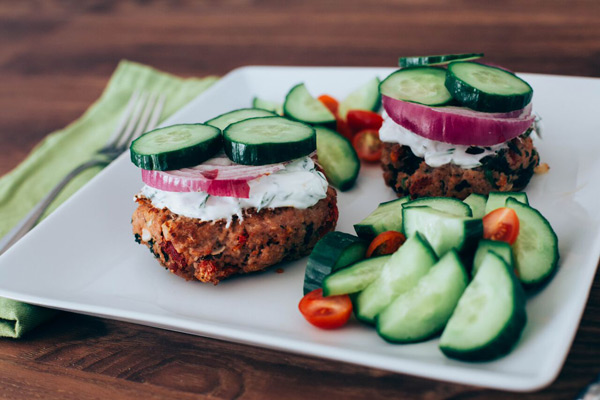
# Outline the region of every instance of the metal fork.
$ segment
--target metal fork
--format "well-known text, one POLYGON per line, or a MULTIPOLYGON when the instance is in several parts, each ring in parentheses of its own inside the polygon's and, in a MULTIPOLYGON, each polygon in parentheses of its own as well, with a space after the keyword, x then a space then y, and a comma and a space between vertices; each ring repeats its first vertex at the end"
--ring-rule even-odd
POLYGON ((104 147, 98 150, 91 159, 78 166, 66 175, 19 223, 0 240, 0 255, 2 254, 35 226, 44 212, 67 184, 75 177, 83 171, 95 166, 106 166, 129 148, 132 141, 143 133, 154 128, 157 124, 160 117, 165 100, 165 95, 150 94, 135 91, 129 100, 119 124, 104 147))

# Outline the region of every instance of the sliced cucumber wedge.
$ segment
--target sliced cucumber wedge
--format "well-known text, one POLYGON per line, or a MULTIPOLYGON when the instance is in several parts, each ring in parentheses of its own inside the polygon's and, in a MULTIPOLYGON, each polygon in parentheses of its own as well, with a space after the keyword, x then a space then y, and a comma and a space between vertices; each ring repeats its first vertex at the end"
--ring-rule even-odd
POLYGON ((402 229, 402 205, 411 199, 408 197, 409 196, 386 202, 380 203, 374 211, 361 221, 353 226, 359 237, 369 240, 371 240, 377 235, 386 231, 396 231, 400 232, 402 229))
POLYGON ((465 61, 474 60, 483 57, 484 53, 465 53, 463 54, 433 55, 427 56, 422 56, 400 57, 398 64, 401 68, 416 66, 427 66, 444 65, 454 61, 465 61))
POLYGON ((446 356, 462 360, 475 361, 483 361, 495 359, 509 352, 518 340, 526 323, 525 298, 522 287, 516 278, 511 268, 498 256, 492 252, 488 252, 477 274, 466 289, 445 328, 440 339, 439 347, 446 356))
POLYGON ((326 233, 317 243, 309 256, 305 272, 304 285, 303 289, 305 294, 322 287, 323 279, 333 272, 352 264, 364 258, 368 243, 352 235, 337 231, 326 233))
POLYGON ((519 233, 516 240, 512 246, 517 274, 521 282, 528 287, 534 286, 538 286, 544 283, 551 277, 557 266, 559 257, 558 243, 558 239, 549 222, 537 210, 514 199, 510 198, 506 202, 506 207, 512 208, 517 214, 520 226, 519 233))
POLYGON ((496 209, 504 207, 508 198, 512 198, 524 204, 529 205, 528 198, 525 192, 490 192, 485 207, 485 215, 496 209))
POLYGON ((451 315, 468 283, 468 276, 456 252, 451 250, 431 268, 427 274, 421 278, 415 286, 395 299, 376 317, 377 331, 381 337, 388 341, 396 343, 406 343, 423 341, 441 332, 451 315))
POLYGON ((335 126, 336 120, 335 115, 322 103, 311 95, 304 84, 300 83, 292 88, 288 93, 283 104, 283 110, 285 116, 294 120, 310 124, 318 124, 331 126, 335 126))
POLYGON ((381 105, 381 97, 379 92, 380 78, 375 77, 351 93, 343 100, 339 103, 338 112, 338 116, 345 121, 349 110, 365 110, 377 112, 381 105))
POLYGON ((487 112, 508 112, 524 108, 532 100, 533 90, 529 84, 514 74, 500 68, 480 64, 473 62, 453 62, 448 65, 445 83, 446 87, 453 97, 463 105, 478 111, 487 112))
POLYGON ((237 163, 247 165, 259 165, 272 164, 306 156, 316 150, 316 134, 314 128, 303 123, 276 116, 246 119, 229 125, 223 133, 223 147, 226 154, 231 160, 237 163))
POLYGON ((514 263, 512 249, 510 245, 505 242, 484 239, 479 241, 478 245, 473 261, 473 267, 471 272, 472 276, 475 276, 487 254, 490 250, 500 257, 506 262, 509 267, 514 268, 514 263))
POLYGON ((423 197, 403 204, 403 208, 418 206, 428 206, 436 210, 457 216, 464 217, 471 217, 472 213, 471 209, 468 205, 457 199, 445 197, 423 197))
POLYGON ((376 279, 381 273, 382 268, 392 255, 383 255, 385 256, 373 257, 359 261, 346 268, 341 269, 330 275, 324 278, 322 285, 324 296, 347 294, 355 293, 364 289, 376 279))
POLYGON ((131 143, 130 150, 131 161, 137 166, 146 170, 173 170, 195 166, 210 158, 222 148, 221 130, 213 126, 202 124, 179 124, 153 130, 146 133, 131 143))
POLYGON ((468 196, 462 201, 465 203, 471 208, 472 212, 472 216, 475 218, 483 218, 485 215, 485 209, 487 201, 487 197, 480 194, 473 193, 468 196))
POLYGON ((254 97, 252 103, 253 108, 266 110, 279 115, 283 115, 283 104, 263 99, 258 97, 254 97))
POLYGON ((380 88, 381 94, 398 100, 407 101, 430 106, 439 106, 449 104, 453 99, 451 93, 445 88, 446 70, 442 68, 432 67, 412 67, 399 70, 391 74, 381 83, 380 88))
POLYGON ((330 183, 341 191, 345 191, 352 188, 358 176, 361 164, 356 151, 348 139, 334 131, 321 126, 315 126, 317 137, 317 155, 319 163, 322 167, 327 178, 330 183))
POLYGON ((414 287, 420 278, 425 275, 436 262, 437 258, 434 252, 425 239, 418 233, 408 239, 391 257, 382 268, 379 276, 356 297, 354 305, 357 318, 366 323, 374 324, 376 315, 380 312, 398 296, 414 287))
POLYGON ((263 109, 257 108, 244 108, 231 111, 220 115, 205 122, 205 124, 214 126, 218 128, 223 131, 230 125, 234 123, 239 122, 246 119, 260 117, 276 116, 276 114, 272 112, 263 109))
POLYGON ((483 228, 481 219, 476 219, 465 217, 460 217, 439 211, 427 206, 416 206, 403 208, 403 230, 406 236, 409 237, 419 232, 425 237, 437 254, 440 257, 453 248, 460 252, 466 250, 473 248, 477 242, 482 236, 483 228))

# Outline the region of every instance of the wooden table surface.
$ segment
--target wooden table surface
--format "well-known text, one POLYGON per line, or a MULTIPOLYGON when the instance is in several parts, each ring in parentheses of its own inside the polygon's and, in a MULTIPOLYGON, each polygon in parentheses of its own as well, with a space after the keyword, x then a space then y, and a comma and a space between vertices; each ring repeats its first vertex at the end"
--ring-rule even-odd
MULTIPOLYGON (((135 1, 20 1, 0 0, 0 175, 15 167, 46 134, 75 120, 100 94, 119 59, 128 58, 183 76, 221 75, 242 65, 394 66, 398 55, 410 55, 484 51, 490 60, 516 71, 600 77, 600 1, 560 1, 556 0, 504 1, 383 0, 369 3, 356 0, 286 2, 273 0, 135 1)), ((332 398, 355 399, 570 399, 600 371, 600 280, 597 276, 574 343, 558 379, 550 387, 535 393, 515 394, 434 381, 346 364, 187 335, 111 320, 65 313, 20 340, 0 339, 0 398, 93 399, 149 398, 288 399, 332 398)))

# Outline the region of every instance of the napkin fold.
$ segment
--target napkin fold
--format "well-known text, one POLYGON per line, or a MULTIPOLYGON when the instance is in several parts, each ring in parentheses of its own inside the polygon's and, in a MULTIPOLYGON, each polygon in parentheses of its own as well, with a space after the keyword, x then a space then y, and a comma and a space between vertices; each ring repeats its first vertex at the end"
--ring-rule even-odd
MULTIPOLYGON (((218 77, 194 78, 180 78, 138 63, 123 60, 119 64, 100 98, 78 119, 63 129, 50 134, 36 146, 24 161, 0 180, 0 239, 14 226, 71 170, 88 159, 107 142, 116 127, 124 109, 133 91, 137 89, 166 95, 166 101, 160 120, 162 121, 206 89, 216 81, 218 77)), ((7 299, 0 298, 0 336, 18 338, 31 329, 52 317, 56 311, 22 303, 7 299)), ((100 168, 93 168, 83 172, 64 188, 60 195, 42 217, 46 216, 99 172, 100 168)))

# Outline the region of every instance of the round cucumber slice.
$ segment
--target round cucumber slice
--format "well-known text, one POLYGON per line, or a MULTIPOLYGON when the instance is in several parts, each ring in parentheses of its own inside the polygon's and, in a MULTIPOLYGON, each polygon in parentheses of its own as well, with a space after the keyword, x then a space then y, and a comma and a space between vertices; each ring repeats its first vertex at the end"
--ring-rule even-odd
POLYGON ((334 125, 336 121, 335 116, 323 103, 311 96, 303 82, 291 88, 285 99, 283 107, 284 115, 294 120, 311 124, 334 125))
POLYGON ((397 100, 407 101, 430 106, 438 106, 447 104, 453 100, 452 96, 445 86, 446 74, 446 70, 442 68, 430 67, 412 67, 399 70, 391 74, 381 83, 380 88, 381 94, 397 100))
POLYGON ((221 148, 222 143, 220 130, 213 126, 202 124, 179 124, 153 130, 146 133, 131 143, 130 150, 131 161, 140 168, 148 170, 174 170, 194 166, 199 164, 216 154, 221 148))
POLYGON ((329 182, 341 191, 345 191, 352 188, 358 176, 360 168, 360 161, 354 148, 350 142, 344 137, 336 132, 324 127, 317 126, 315 128, 317 136, 317 156, 319 161, 329 182))
POLYGON ((230 125, 234 123, 239 122, 246 119, 260 117, 276 116, 275 113, 268 110, 256 107, 258 108, 244 108, 231 111, 220 115, 205 122, 206 124, 214 126, 218 128, 223 131, 230 125))
POLYGON ((482 53, 464 53, 462 54, 434 55, 426 56, 422 56, 400 57, 398 64, 401 68, 416 66, 425 66, 444 65, 449 63, 453 61, 464 61, 477 59, 482 57, 485 55, 482 53))
POLYGON ((230 125, 225 130, 223 134, 223 145, 226 155, 234 162, 246 165, 259 165, 272 164, 306 156, 316 150, 316 134, 314 128, 303 123, 276 116, 274 117, 263 117, 247 119, 230 125))
POLYGON ((532 100, 533 90, 529 84, 514 74, 500 68, 480 64, 473 62, 454 62, 449 64, 446 76, 445 86, 455 99, 465 106, 478 111, 503 113, 522 109, 532 100))

